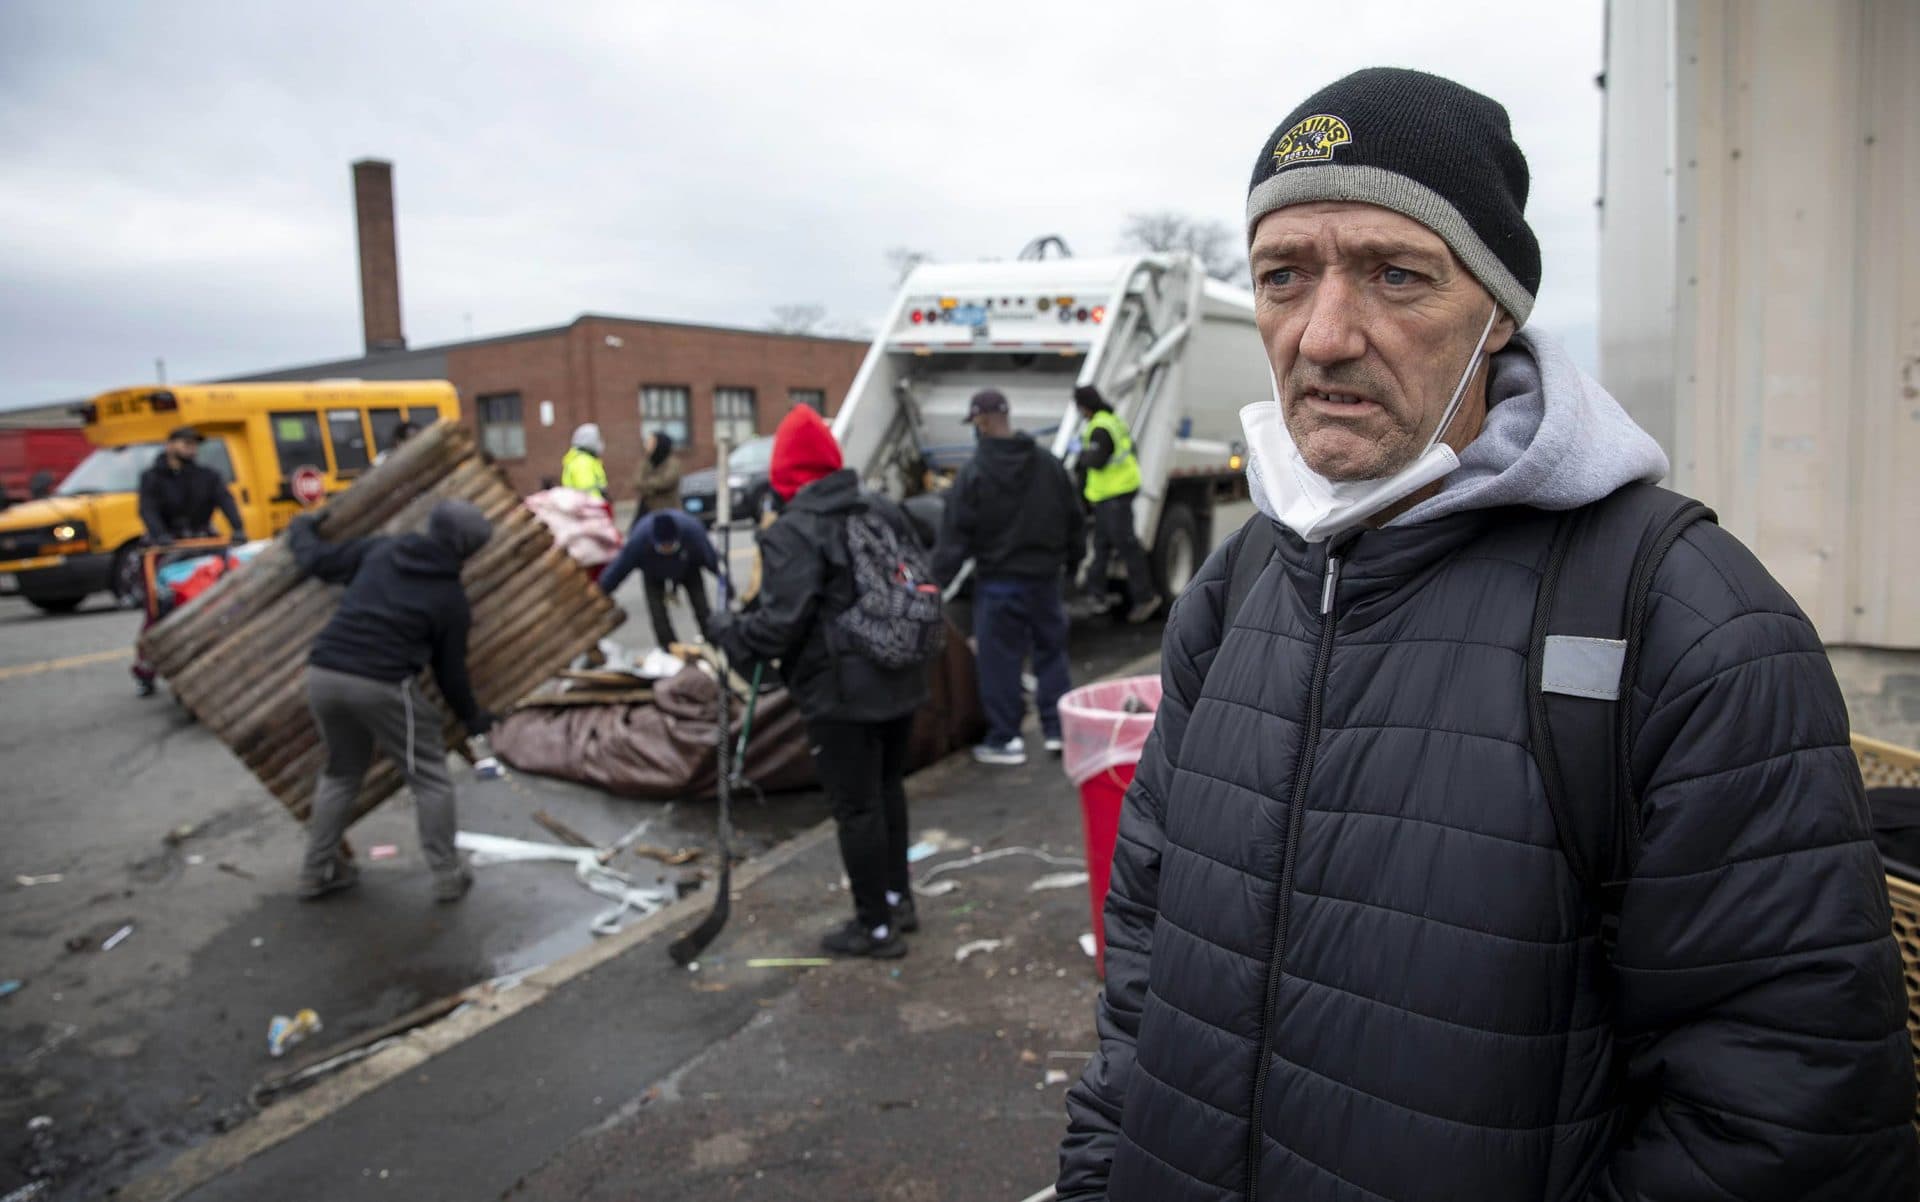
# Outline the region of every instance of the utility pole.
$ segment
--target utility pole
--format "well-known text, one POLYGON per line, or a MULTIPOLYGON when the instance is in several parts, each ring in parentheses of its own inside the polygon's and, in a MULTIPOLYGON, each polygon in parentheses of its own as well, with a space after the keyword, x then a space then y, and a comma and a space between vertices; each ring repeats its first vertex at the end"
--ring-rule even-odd
POLYGON ((165 361, 163 357, 156 357, 155 363, 155 367, 157 382, 163 384, 166 382, 166 378, 165 361))

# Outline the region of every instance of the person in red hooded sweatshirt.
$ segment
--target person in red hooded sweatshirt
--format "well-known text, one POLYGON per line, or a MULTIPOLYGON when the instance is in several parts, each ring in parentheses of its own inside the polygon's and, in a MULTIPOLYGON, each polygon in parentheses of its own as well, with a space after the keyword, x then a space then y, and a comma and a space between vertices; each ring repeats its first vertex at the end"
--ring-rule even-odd
POLYGON ((854 603, 855 588, 847 542, 848 519, 869 511, 884 519, 903 544, 919 545, 903 512, 887 498, 862 491, 827 426, 814 410, 800 405, 786 416, 775 435, 769 482, 781 511, 778 519, 757 535, 762 562, 762 585, 753 606, 738 614, 716 614, 706 633, 738 663, 774 662, 806 721, 817 773, 830 799, 855 910, 854 918, 824 936, 823 946, 833 954, 896 959, 907 951, 902 935, 918 929, 907 869, 908 825, 904 778, 912 715, 928 697, 925 668, 887 669, 842 644, 832 621, 854 603))

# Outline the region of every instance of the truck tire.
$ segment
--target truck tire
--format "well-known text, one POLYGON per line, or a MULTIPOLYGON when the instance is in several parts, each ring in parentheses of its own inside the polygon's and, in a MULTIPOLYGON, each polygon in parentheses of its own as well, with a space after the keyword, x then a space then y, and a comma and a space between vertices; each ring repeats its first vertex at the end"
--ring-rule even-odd
POLYGON ((61 615, 73 613, 85 598, 81 597, 63 597, 59 598, 37 597, 28 597, 29 602, 44 613, 51 615, 61 615))
POLYGON ((1200 522, 1189 505, 1177 503, 1167 505, 1163 512, 1152 550, 1152 565, 1164 595, 1170 602, 1182 592, 1197 572, 1204 557, 1200 536, 1200 522))
POLYGON ((145 601, 145 582, 140 555, 141 545, 137 539, 124 545, 115 553, 111 568, 110 585, 116 604, 125 609, 143 608, 145 601))

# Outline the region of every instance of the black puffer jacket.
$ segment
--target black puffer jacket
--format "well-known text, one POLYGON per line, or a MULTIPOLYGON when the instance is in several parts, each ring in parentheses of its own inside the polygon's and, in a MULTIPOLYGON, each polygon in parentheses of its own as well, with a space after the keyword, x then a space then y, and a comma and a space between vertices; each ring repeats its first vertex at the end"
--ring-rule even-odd
POLYGON ((899 507, 884 497, 860 491, 854 471, 841 469, 799 490, 778 520, 757 535, 762 561, 761 588, 753 606, 741 614, 717 614, 708 632, 737 662, 777 661, 781 676, 809 721, 880 722, 911 713, 929 698, 925 667, 890 670, 844 646, 831 620, 854 604, 854 588, 846 534, 847 518, 869 509, 883 517, 903 542, 915 538, 899 507))
POLYGON ((1225 555, 1217 552, 1175 608, 1165 640, 1165 698, 1124 810, 1106 914, 1108 981, 1099 1008, 1100 1051, 1069 1095, 1060 1197, 1135 1202, 1644 1199, 1911 1202, 1917 1189, 1913 1078, 1900 968, 1841 699, 1816 631, 1752 556, 1718 526, 1694 525, 1657 572, 1631 708, 1641 837, 1618 931, 1617 993, 1557 839, 1528 743, 1524 662, 1545 544, 1535 512, 1495 508, 1366 532, 1334 547, 1341 567, 1329 586, 1327 543, 1310 547, 1288 534, 1224 639, 1225 555))

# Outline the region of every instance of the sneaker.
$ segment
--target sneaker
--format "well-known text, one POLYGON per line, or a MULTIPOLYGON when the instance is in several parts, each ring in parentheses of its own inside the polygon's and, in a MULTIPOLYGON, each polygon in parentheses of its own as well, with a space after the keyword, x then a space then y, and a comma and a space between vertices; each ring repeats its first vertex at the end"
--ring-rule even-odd
POLYGON ((889 928, 878 928, 886 932, 883 937, 863 927, 857 919, 850 919, 843 925, 830 932, 822 938, 822 947, 833 955, 882 959, 895 959, 907 955, 907 945, 897 932, 889 928))
POLYGON ((914 899, 910 894, 903 897, 899 904, 890 906, 890 911, 893 929, 904 934, 916 933, 920 927, 917 915, 917 907, 914 899))
POLYGON ((1023 741, 1018 736, 1003 744, 982 743, 973 748, 972 754, 975 761, 983 764, 1004 765, 1020 765, 1028 762, 1023 741))
POLYGON ((448 873, 436 874, 433 889, 434 900, 439 903, 454 903, 462 899, 472 887, 474 879, 471 869, 463 864, 456 870, 448 873))
POLYGON ((297 898, 304 902, 316 901, 331 894, 352 888, 359 883, 359 869, 350 861, 338 858, 325 876, 317 878, 303 875, 297 890, 297 898))
POLYGON ((1129 624, 1137 625, 1148 621, 1158 613, 1164 604, 1164 598, 1157 595, 1135 605, 1128 613, 1126 619, 1129 624))
POLYGON ((1043 746, 1046 752, 1053 755, 1062 755, 1064 747, 1064 742, 1062 737, 1058 735, 1050 735, 1045 737, 1043 746))

